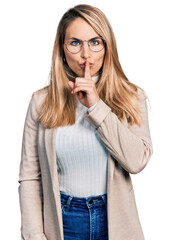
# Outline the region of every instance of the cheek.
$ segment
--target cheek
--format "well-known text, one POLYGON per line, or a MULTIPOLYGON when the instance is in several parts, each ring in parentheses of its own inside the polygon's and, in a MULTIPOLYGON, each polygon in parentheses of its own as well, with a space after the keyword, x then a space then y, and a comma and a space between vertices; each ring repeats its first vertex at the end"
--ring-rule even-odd
POLYGON ((100 55, 97 55, 97 60, 100 66, 101 64, 102 66, 104 59, 105 53, 101 53, 100 55))
POLYGON ((66 54, 66 59, 68 63, 72 63, 74 60, 74 56, 70 55, 71 54, 66 54))
POLYGON ((69 67, 72 71, 76 72, 77 66, 76 67, 77 63, 77 58, 74 54, 72 55, 68 54, 67 56, 66 54, 66 60, 69 67))
POLYGON ((76 58, 75 54, 71 54, 71 53, 65 50, 64 53, 65 53, 65 57, 69 66, 70 64, 74 63, 75 60, 76 62, 76 58))

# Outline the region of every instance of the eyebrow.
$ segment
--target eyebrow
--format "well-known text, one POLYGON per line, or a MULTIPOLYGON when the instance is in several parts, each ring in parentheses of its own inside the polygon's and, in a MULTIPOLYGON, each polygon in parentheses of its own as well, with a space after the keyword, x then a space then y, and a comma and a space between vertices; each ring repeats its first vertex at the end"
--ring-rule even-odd
MULTIPOLYGON (((82 41, 81 39, 74 37, 70 37, 72 38, 69 38, 66 40, 71 39, 82 41)), ((91 40, 99 37, 101 36, 96 36, 94 37, 87 40, 91 40)))

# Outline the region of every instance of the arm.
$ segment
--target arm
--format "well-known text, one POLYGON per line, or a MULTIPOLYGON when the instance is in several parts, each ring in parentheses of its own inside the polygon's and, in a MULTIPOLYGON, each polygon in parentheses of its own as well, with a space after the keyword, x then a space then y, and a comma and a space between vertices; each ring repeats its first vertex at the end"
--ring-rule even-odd
POLYGON ((37 144, 38 126, 36 106, 35 95, 33 94, 31 99, 29 105, 26 116, 24 127, 22 143, 21 160, 20 164, 19 179, 20 184, 18 188, 20 204, 21 216, 21 240, 47 240, 43 232, 43 227, 42 204, 42 194, 41 175, 38 154, 37 144))
POLYGON ((139 173, 146 166, 149 161, 153 151, 152 146, 149 128, 146 98, 142 90, 139 89, 139 107, 142 113, 143 118, 143 122, 141 127, 135 124, 131 126, 125 126, 111 110, 111 108, 100 99, 95 107, 92 111, 85 114, 84 118, 88 120, 93 127, 95 127, 97 133, 107 149, 113 157, 113 158, 117 160, 122 167, 127 171, 134 174, 139 173))

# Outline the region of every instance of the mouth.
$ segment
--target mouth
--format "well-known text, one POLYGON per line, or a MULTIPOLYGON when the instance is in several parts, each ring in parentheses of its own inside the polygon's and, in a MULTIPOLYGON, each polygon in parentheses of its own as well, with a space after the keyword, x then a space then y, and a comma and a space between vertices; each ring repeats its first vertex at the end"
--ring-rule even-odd
MULTIPOLYGON (((81 64, 79 64, 83 70, 84 68, 85 70, 85 62, 81 64)), ((89 67, 92 68, 93 64, 94 63, 89 63, 89 67)))

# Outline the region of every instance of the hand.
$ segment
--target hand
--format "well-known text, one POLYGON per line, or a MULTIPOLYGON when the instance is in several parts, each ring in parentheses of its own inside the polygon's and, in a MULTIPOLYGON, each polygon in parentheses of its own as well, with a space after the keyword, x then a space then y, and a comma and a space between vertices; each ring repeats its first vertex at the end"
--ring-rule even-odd
POLYGON ((72 94, 77 93, 77 96, 79 100, 82 104, 88 108, 89 108, 99 101, 100 98, 97 92, 96 88, 95 83, 92 79, 91 77, 89 64, 87 60, 86 61, 85 69, 84 78, 79 77, 75 78, 75 83, 71 81, 69 81, 69 84, 72 89, 73 89, 72 94))

